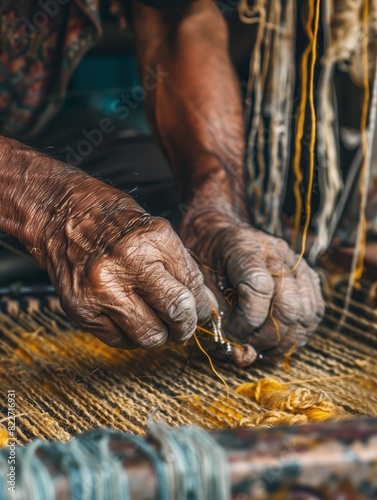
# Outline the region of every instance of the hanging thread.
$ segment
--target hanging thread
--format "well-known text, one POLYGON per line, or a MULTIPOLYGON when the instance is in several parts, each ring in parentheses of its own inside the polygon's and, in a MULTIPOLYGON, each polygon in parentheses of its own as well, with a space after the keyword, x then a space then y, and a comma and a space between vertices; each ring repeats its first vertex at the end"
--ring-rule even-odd
POLYGON ((210 356, 205 350, 201 344, 195 332, 194 337, 196 343, 200 350, 207 358, 209 362, 210 366, 211 369, 216 376, 224 385, 226 389, 227 398, 229 398, 229 389, 228 385, 225 380, 218 372, 215 368, 212 360, 210 356))
POLYGON ((183 499, 194 500, 229 500, 231 492, 227 458, 224 451, 208 433, 196 427, 184 427, 176 429, 170 428, 164 425, 150 423, 149 427, 151 438, 158 443, 159 450, 167 469, 169 492, 168 500, 179 500, 183 499))

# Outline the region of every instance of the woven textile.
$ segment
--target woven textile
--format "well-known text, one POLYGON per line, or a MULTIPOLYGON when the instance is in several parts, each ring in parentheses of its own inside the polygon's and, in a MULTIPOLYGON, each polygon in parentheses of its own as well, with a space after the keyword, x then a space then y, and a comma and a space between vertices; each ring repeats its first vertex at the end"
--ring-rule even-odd
POLYGON ((166 348, 153 351, 125 351, 109 348, 89 334, 73 329, 63 317, 47 309, 26 313, 0 314, 0 419, 4 425, 7 413, 6 400, 8 390, 16 390, 17 442, 23 444, 36 438, 66 440, 78 432, 99 427, 107 427, 144 435, 150 413, 158 407, 156 418, 162 419, 170 425, 197 425, 207 429, 217 429, 279 425, 283 423, 303 423, 311 420, 297 409, 290 412, 273 410, 235 392, 237 386, 271 376, 293 388, 304 387, 314 394, 324 391, 338 407, 338 419, 377 415, 377 383, 375 377, 377 338, 377 313, 372 306, 365 305, 367 290, 352 305, 342 333, 335 331, 341 309, 342 291, 334 292, 327 311, 326 319, 313 336, 309 344, 291 357, 288 372, 281 359, 275 362, 260 360, 249 369, 241 369, 229 364, 216 363, 216 368, 229 385, 230 394, 228 400, 224 385, 209 368, 208 361, 193 345, 176 349, 166 348))

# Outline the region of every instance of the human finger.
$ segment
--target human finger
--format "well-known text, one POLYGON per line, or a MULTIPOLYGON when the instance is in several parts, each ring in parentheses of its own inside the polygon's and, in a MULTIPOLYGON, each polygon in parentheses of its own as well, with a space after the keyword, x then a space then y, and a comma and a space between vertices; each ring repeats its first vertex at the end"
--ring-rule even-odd
POLYGON ((188 288, 170 275, 161 263, 156 265, 152 272, 153 279, 149 280, 144 287, 135 287, 135 292, 139 294, 143 299, 169 328, 170 338, 179 342, 183 342, 191 338, 195 331, 197 324, 197 315, 195 297, 188 288))
POLYGON ((281 343, 291 326, 299 322, 302 317, 302 302, 296 280, 293 276, 288 275, 283 277, 275 279, 276 289, 275 295, 272 301, 268 317, 264 324, 257 330, 253 334, 250 342, 255 349, 260 351, 273 348, 281 343))
POLYGON ((106 301, 102 311, 108 315, 121 331, 138 347, 146 349, 159 347, 167 342, 169 336, 168 327, 141 297, 133 292, 124 295, 113 296, 112 300, 106 301))
POLYGON ((240 339, 245 339, 255 330, 263 325, 268 315, 269 310, 275 287, 274 280, 265 265, 261 257, 255 254, 241 255, 234 254, 234 257, 229 259, 227 270, 227 275, 232 285, 236 289, 237 295, 237 302, 230 315, 229 320, 229 327, 232 333, 240 339))
POLYGON ((166 259, 164 264, 168 272, 191 292, 195 300, 195 304, 197 316, 197 321, 199 324, 203 324, 211 320, 213 308, 218 311, 219 309, 218 301, 212 291, 205 285, 203 275, 199 268, 182 244, 182 249, 177 249, 175 255, 175 259, 166 259))

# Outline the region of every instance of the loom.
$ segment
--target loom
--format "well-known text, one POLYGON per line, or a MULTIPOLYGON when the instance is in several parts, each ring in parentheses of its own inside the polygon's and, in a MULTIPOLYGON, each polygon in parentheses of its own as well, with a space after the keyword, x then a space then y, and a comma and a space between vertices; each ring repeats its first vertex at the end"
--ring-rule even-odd
MULTIPOLYGON (((357 251, 341 249, 323 261, 322 281, 327 307, 325 318, 306 346, 281 360, 261 356, 245 371, 228 362, 216 362, 216 369, 228 386, 229 393, 193 342, 187 347, 161 348, 157 351, 121 351, 108 347, 89 334, 78 330, 63 314, 50 285, 0 287, 0 499, 110 499, 197 499, 209 500, 288 499, 377 498, 377 384, 375 375, 377 342, 376 282, 377 266, 375 255, 364 251, 366 189, 361 189, 356 233, 352 237, 357 251), (8 491, 13 472, 8 461, 16 453, 16 493, 8 491)), ((360 140, 349 171, 352 181, 367 187, 375 163, 376 77, 376 2, 322 2, 323 56, 316 107, 318 168, 321 193, 316 217, 301 224, 301 214, 314 179, 303 168, 308 153, 302 148, 304 134, 312 133, 308 101, 299 91, 298 108, 293 108, 295 80, 294 37, 297 4, 293 1, 241 0, 239 10, 243 22, 257 25, 256 46, 251 56, 250 73, 246 91, 246 121, 249 127, 247 162, 253 222, 272 233, 288 235, 301 244, 311 228, 316 235, 311 242, 310 255, 313 261, 333 239, 342 214, 347 210, 352 190, 347 180, 343 191, 337 142, 341 123, 337 122, 333 82, 335 68, 347 59, 351 61, 349 70, 364 92, 360 140), (287 234, 281 218, 291 159, 296 177, 291 180, 297 210, 287 234), (289 124, 293 111, 299 117, 293 135, 289 124), (266 124, 272 130, 269 142, 262 142, 266 124), (291 156, 288 145, 294 141, 295 147, 291 156), (366 87, 371 98, 365 101, 366 87)), ((308 20, 318 18, 320 1, 308 0, 306 15, 308 39, 316 41, 308 20)), ((311 53, 303 49, 301 64, 309 89, 311 53)), ((204 346, 209 349, 210 343, 201 337, 204 346)))
MULTIPOLYGON (((170 427, 195 426, 211 431, 210 435, 223 450, 233 498, 304 498, 309 491, 313 498, 335 498, 336 492, 363 492, 359 498, 373 498, 376 493, 377 435, 377 387, 375 378, 376 320, 374 287, 365 282, 354 294, 341 331, 337 328, 342 311, 348 282, 341 278, 327 298, 328 309, 325 320, 306 347, 294 354, 288 364, 261 359, 246 371, 231 364, 217 363, 216 368, 229 385, 229 398, 222 383, 210 369, 205 357, 191 345, 190 350, 182 348, 175 351, 163 348, 156 352, 119 351, 109 348, 89 334, 76 330, 59 309, 50 289, 47 295, 30 296, 30 290, 13 289, 13 297, 2 297, 0 319, 0 350, 2 362, 0 369, 0 387, 5 401, 9 390, 15 390, 16 437, 21 497, 16 498, 30 499, 23 472, 40 461, 51 484, 63 489, 56 498, 69 498, 69 472, 64 465, 64 443, 92 429, 111 427, 115 432, 106 446, 117 451, 111 460, 121 462, 119 482, 125 473, 132 498, 164 498, 157 495, 157 476, 151 473, 153 463, 141 446, 127 440, 127 435, 147 437, 147 445, 159 449, 151 433, 150 415, 154 414, 153 421, 170 427), (62 447, 54 451, 43 441, 56 442, 62 447), (23 456, 28 453, 31 463, 25 465, 23 456)), ((4 447, 0 452, 0 468, 3 474, 8 468, 7 459, 12 436, 7 432, 9 420, 4 405, 0 438, 4 447)), ((90 492, 104 487, 101 474, 93 473, 89 482, 90 492)), ((80 476, 83 466, 97 470, 88 458, 89 463, 72 458, 80 476)), ((6 496, 3 488, 0 498, 15 498, 6 496)), ((163 456, 158 455, 162 465, 166 465, 163 456)), ((100 462, 95 465, 100 471, 104 465, 100 462)))

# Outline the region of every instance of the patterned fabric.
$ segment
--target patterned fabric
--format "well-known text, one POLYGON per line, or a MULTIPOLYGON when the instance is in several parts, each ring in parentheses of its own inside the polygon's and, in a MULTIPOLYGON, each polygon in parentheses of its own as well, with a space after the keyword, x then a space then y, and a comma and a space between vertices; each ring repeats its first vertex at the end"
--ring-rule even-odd
POLYGON ((0 132, 11 137, 28 137, 38 132, 61 105, 66 86, 73 71, 87 50, 97 41, 101 34, 98 0, 48 0, 36 2, 25 1, 15 2, 5 0, 0 7, 0 16, 1 22, 0 37, 0 132))
MULTIPOLYGON (((20 0, 16 2, 9 0, 2 0, 0 4, 0 133, 11 137, 28 138, 39 132, 61 105, 68 82, 75 68, 85 54, 98 40, 102 33, 100 15, 99 0, 20 0)), ((130 0, 108 0, 111 13, 118 17, 121 27, 126 27, 126 18, 130 11, 130 0)), ((192 0, 138 0, 146 4, 158 8, 175 7, 186 4, 192 0)))

